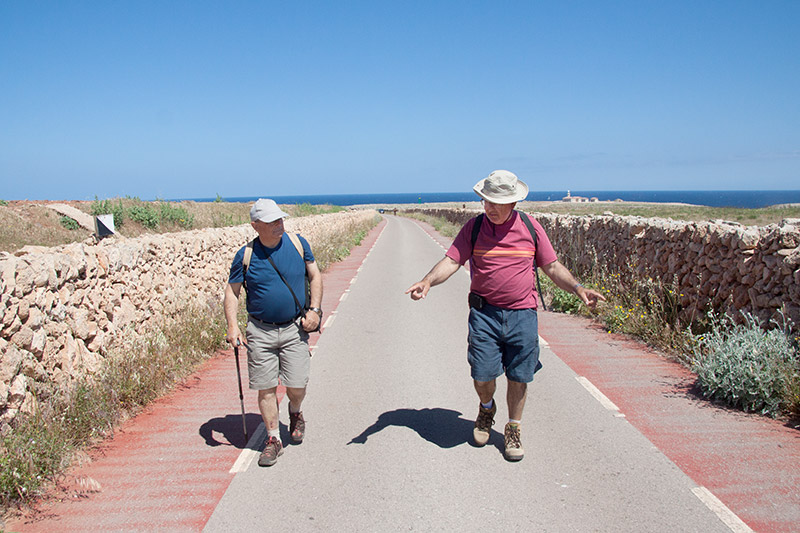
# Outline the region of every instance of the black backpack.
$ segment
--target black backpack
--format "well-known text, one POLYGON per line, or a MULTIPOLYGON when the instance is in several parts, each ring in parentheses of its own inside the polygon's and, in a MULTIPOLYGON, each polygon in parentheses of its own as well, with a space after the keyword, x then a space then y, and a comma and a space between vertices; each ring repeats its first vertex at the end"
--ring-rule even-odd
MULTIPOLYGON (((515 210, 519 215, 528 229, 533 240, 535 252, 538 251, 538 242, 535 230, 527 214, 523 212, 515 210)), ((484 212, 477 216, 471 235, 471 244, 473 250, 485 216, 484 212)), ((544 310, 547 310, 541 290, 538 272, 538 268, 536 266, 536 260, 534 254, 534 266, 537 290, 544 310)))

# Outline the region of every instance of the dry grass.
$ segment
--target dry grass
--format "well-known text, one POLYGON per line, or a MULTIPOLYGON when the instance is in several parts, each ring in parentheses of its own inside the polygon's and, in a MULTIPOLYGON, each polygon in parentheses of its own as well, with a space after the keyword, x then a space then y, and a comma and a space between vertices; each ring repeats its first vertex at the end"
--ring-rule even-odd
MULTIPOLYGON (((122 225, 115 229, 124 237, 134 237, 149 233, 163 233, 203 228, 236 226, 249 222, 250 203, 184 201, 180 202, 144 202, 135 198, 114 199, 108 201, 115 206, 121 203, 125 214, 122 225), (161 221, 157 227, 148 227, 130 217, 130 208, 143 207, 158 211, 162 204, 166 204, 171 211, 185 210, 192 224, 188 227, 179 222, 161 221)), ((51 203, 67 204, 91 215, 94 202, 88 201, 41 202, 19 201, 10 201, 0 204, 0 251, 12 253, 28 245, 51 247, 84 240, 91 237, 92 232, 83 228, 69 230, 60 223, 61 215, 45 206, 51 203)), ((303 204, 281 206, 290 215, 298 217, 314 214, 338 211, 344 209, 336 206, 310 206, 303 204)))

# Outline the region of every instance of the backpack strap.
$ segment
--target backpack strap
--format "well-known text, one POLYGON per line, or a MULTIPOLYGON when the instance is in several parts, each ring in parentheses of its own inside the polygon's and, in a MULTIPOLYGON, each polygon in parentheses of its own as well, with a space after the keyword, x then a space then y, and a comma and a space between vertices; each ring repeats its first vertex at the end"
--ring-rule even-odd
POLYGON ((242 284, 246 294, 247 292, 246 275, 251 259, 255 242, 258 237, 247 243, 244 251, 243 262, 243 280, 242 284))
POLYGON ((304 259, 304 253, 302 245, 299 239, 298 234, 292 233, 287 233, 287 235, 292 242, 297 251, 300 256, 304 259))
POLYGON ((471 241, 472 249, 474 250, 475 243, 476 243, 479 232, 482 225, 485 214, 481 213, 477 217, 472 229, 471 237, 471 241))

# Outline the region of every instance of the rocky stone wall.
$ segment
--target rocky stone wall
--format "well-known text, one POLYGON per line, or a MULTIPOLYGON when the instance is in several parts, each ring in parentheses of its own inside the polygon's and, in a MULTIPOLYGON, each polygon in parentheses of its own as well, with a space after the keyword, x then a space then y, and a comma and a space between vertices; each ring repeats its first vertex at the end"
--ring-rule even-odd
MULTIPOLYGON (((577 275, 584 276, 599 269, 611 274, 618 273, 637 276, 641 279, 656 278, 667 284, 676 284, 684 318, 696 317, 710 309, 736 314, 740 311, 749 312, 765 320, 772 319, 780 308, 796 325, 800 323, 800 219, 788 219, 779 224, 758 227, 723 221, 685 222, 667 219, 609 215, 578 216, 532 213, 545 229, 561 260, 577 275)), ((457 224, 463 224, 477 213, 463 210, 418 210, 434 215, 443 216, 457 224)))
MULTIPOLYGON (((236 251, 256 234, 249 225, 208 229, 127 239, 118 237, 51 248, 27 247, 15 254, 0 254, 0 354, 0 425, 12 420, 19 410, 30 410, 36 401, 31 393, 35 382, 48 382, 64 388, 78 377, 97 372, 110 351, 123 342, 131 342, 148 332, 172 314, 191 306, 210 310, 220 305, 231 262, 236 251)), ((286 219, 286 231, 300 232, 315 248, 318 243, 323 246, 329 233, 374 217, 375 211, 351 211, 339 213, 286 219)))

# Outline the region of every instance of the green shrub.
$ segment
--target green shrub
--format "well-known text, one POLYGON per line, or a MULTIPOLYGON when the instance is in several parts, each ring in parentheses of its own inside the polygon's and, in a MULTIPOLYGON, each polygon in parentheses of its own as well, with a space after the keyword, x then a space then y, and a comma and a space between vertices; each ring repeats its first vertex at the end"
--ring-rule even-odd
POLYGON ((570 314, 578 314, 581 310, 583 303, 579 297, 573 294, 558 288, 552 280, 540 270, 539 275, 543 296, 549 296, 548 310, 570 314))
POLYGON ((2 200, 0 200, 0 206, 8 206, 8 201, 2 200))
POLYGON ((336 213, 344 210, 344 207, 327 204, 321 204, 313 205, 309 203, 303 203, 297 204, 288 207, 289 214, 296 217, 300 217, 321 214, 336 213))
POLYGON ((76 230, 80 227, 77 221, 70 217, 66 216, 61 216, 59 220, 60 224, 65 228, 69 230, 76 230))
POLYGON ((791 337, 789 324, 785 323, 768 331, 763 330, 751 314, 743 314, 743 324, 736 324, 727 316, 720 318, 712 317, 710 333, 700 336, 694 356, 692 367, 698 376, 698 383, 703 393, 707 397, 747 411, 775 416, 788 411, 797 411, 799 404, 798 391, 800 391, 800 363, 796 340, 791 337))
POLYGON ((131 206, 128 210, 128 214, 131 219, 141 224, 148 229, 156 229, 159 225, 159 214, 151 205, 144 203, 131 206))
POLYGON ((101 201, 95 195, 95 199, 90 208, 90 212, 93 216, 109 214, 113 214, 115 229, 121 228, 124 222, 125 216, 125 211, 121 199, 118 199, 116 204, 113 203, 108 199, 101 201))
POLYGON ((185 229, 191 229, 193 225, 194 215, 190 214, 184 207, 178 206, 177 207, 165 202, 162 202, 159 207, 160 222, 177 225, 185 229))

